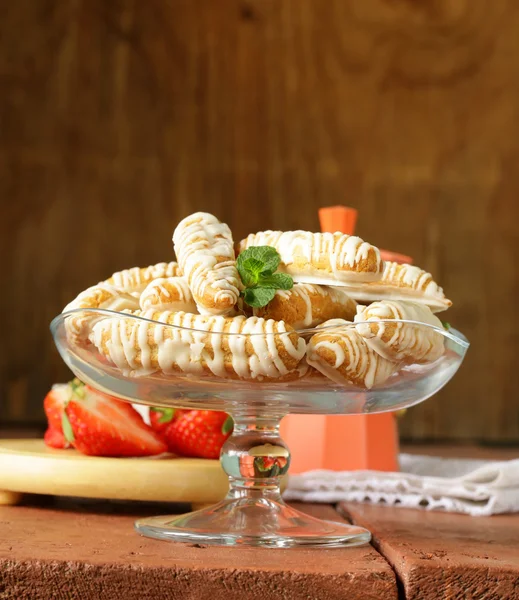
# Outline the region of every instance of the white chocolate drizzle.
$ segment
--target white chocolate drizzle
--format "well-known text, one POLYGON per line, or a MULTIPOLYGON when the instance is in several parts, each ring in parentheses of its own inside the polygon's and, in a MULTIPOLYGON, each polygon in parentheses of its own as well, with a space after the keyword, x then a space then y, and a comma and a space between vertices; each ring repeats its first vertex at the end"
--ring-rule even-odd
POLYGON ((154 280, 145 288, 140 296, 140 306, 141 310, 153 309, 157 311, 173 311, 196 312, 196 306, 187 281, 184 277, 171 277, 167 278, 159 278, 154 280))
MULTIPOLYGON (((139 305, 138 301, 135 297, 108 283, 102 282, 83 291, 62 310, 66 312, 77 309, 99 309, 110 310, 120 312, 127 310, 132 311, 137 309, 139 305)), ((68 333, 80 337, 88 337, 89 329, 98 320, 106 317, 99 315, 84 312, 71 315, 66 318, 65 325, 68 333)))
POLYGON ((149 282, 155 279, 160 278, 172 277, 181 275, 181 271, 177 262, 163 262, 143 268, 135 267, 114 273, 106 282, 111 284, 126 292, 140 292, 147 286, 149 282))
POLYGON ((124 371, 137 375, 158 371, 165 373, 181 372, 199 375, 207 371, 218 377, 236 376, 242 379, 280 378, 296 370, 305 353, 306 342, 292 330, 288 330, 283 322, 243 316, 228 318, 221 316, 205 316, 179 312, 165 312, 145 311, 140 316, 157 322, 151 323, 141 319, 120 317, 104 320, 96 324, 90 337, 92 342, 111 362, 124 371))
POLYGON ((381 355, 390 360, 421 363, 432 362, 438 359, 444 353, 444 339, 442 334, 429 326, 433 326, 442 329, 442 323, 431 311, 427 306, 414 302, 385 300, 373 303, 367 307, 359 306, 355 317, 356 329, 363 337, 371 348, 381 355), (405 323, 397 322, 401 320, 414 321, 424 324, 405 323))
POLYGON ((284 270, 296 279, 301 275, 308 281, 310 275, 315 283, 319 283, 319 278, 324 277, 328 281, 338 281, 359 280, 370 281, 381 277, 383 265, 378 248, 364 241, 360 237, 337 233, 315 233, 299 230, 286 232, 276 231, 266 231, 250 235, 240 243, 240 252, 249 247, 266 245, 273 246, 279 252, 282 263, 280 270, 284 270), (361 268, 362 261, 368 261, 371 255, 374 260, 368 268, 361 268))
POLYGON ((338 329, 328 330, 317 333, 310 339, 307 349, 307 363, 335 382, 343 385, 347 383, 369 389, 384 382, 389 376, 396 372, 398 368, 396 364, 383 358, 370 349, 365 340, 361 337, 350 323, 341 319, 334 319, 324 323, 322 327, 329 327, 334 326, 338 329), (332 353, 335 358, 333 365, 323 357, 322 350, 326 350, 332 353))
POLYGON ((452 302, 446 298, 442 288, 434 281, 431 274, 416 266, 386 261, 382 278, 378 281, 347 285, 345 289, 353 298, 359 301, 375 301, 380 299, 411 301, 419 302, 430 308, 434 312, 445 310, 451 306, 452 302))
POLYGON ((241 285, 235 262, 235 255, 231 231, 227 225, 219 222, 214 216, 207 213, 194 213, 179 223, 173 235, 174 246, 176 255, 183 272, 187 278, 191 291, 201 314, 227 315, 231 313, 239 297, 241 285))

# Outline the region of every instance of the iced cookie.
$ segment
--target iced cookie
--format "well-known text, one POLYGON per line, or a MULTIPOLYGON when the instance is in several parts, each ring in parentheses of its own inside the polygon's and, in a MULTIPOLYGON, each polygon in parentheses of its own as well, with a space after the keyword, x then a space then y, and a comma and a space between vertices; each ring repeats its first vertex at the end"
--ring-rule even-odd
POLYGON ((199 312, 206 315, 228 315, 232 313, 240 295, 241 283, 236 267, 234 247, 230 229, 211 214, 200 212, 191 215, 180 222, 173 234, 174 249, 180 266, 188 282, 199 312))
POLYGON ((283 322, 243 316, 230 317, 194 315, 182 312, 164 312, 146 311, 139 315, 154 322, 135 318, 120 317, 102 320, 94 326, 90 340, 109 361, 126 372, 138 375, 160 372, 168 374, 181 372, 195 375, 212 374, 218 377, 262 381, 295 379, 303 375, 300 365, 305 353, 306 343, 294 330, 283 322))
MULTIPOLYGON (((100 283, 83 291, 63 309, 63 313, 77 309, 102 309, 120 312, 126 310, 134 311, 140 307, 137 299, 131 295, 114 286, 107 283, 100 283)), ((89 314, 87 312, 69 315, 65 322, 68 334, 71 334, 80 338, 86 338, 93 323, 104 316, 97 314, 89 314)))
POLYGON ((307 362, 325 376, 337 383, 344 385, 352 385, 362 388, 369 389, 384 382, 399 369, 399 365, 382 357, 371 349, 364 339, 356 330, 353 324, 341 319, 335 319, 323 323, 321 331, 313 335, 307 345, 307 362))
POLYGON ((141 294, 139 302, 141 310, 147 310, 152 309, 156 311, 183 311, 192 313, 196 313, 196 306, 187 281, 184 277, 171 277, 169 278, 161 278, 151 281, 141 294))
POLYGON ((416 266, 386 261, 383 274, 380 281, 349 286, 347 292, 356 300, 364 303, 380 300, 413 301, 427 306, 434 312, 439 312, 448 309, 453 303, 446 298, 442 288, 434 281, 432 275, 416 266))
POLYGON ((333 318, 340 318, 352 321, 356 312, 357 303, 339 288, 309 284, 299 283, 289 290, 278 290, 275 296, 265 307, 252 309, 245 307, 245 309, 250 311, 256 316, 268 319, 281 320, 296 329, 310 328, 333 318))
POLYGON ((379 302, 375 302, 367 306, 359 306, 355 320, 357 332, 364 338, 369 346, 380 355, 390 360, 411 363, 426 363, 436 361, 444 352, 444 338, 441 332, 428 326, 433 326, 442 330, 442 323, 431 311, 427 306, 413 302, 384 300, 379 302), (420 323, 409 323, 393 322, 397 320, 415 321, 420 323))
POLYGON ((128 293, 139 293, 154 279, 180 276, 182 273, 177 262, 163 262, 146 267, 135 267, 114 273, 105 283, 113 285, 128 293))
POLYGON ((352 281, 359 282, 373 281, 382 278, 383 265, 378 248, 357 237, 339 233, 314 233, 303 231, 266 231, 250 235, 239 244, 240 252, 251 246, 273 246, 281 256, 280 270, 290 274, 296 282, 314 283, 328 285, 341 285, 352 281))

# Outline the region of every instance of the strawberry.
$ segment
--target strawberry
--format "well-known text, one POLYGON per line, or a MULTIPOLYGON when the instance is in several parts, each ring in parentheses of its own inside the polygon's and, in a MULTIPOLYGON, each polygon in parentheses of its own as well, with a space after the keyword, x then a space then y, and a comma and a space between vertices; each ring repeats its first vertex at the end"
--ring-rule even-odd
POLYGON ((287 465, 287 458, 282 456, 263 456, 259 457, 255 457, 254 464, 255 469, 257 470, 258 476, 263 477, 268 476, 273 477, 278 475, 283 472, 287 465))
POLYGON ((163 434, 173 420, 177 419, 189 411, 181 409, 157 407, 151 407, 149 415, 152 429, 153 429, 160 434, 163 434))
POLYGON ((144 456, 160 454, 167 451, 167 446, 157 433, 144 423, 140 415, 130 404, 96 390, 86 385, 80 384, 75 388, 72 396, 65 409, 65 416, 63 430, 67 439, 72 442, 76 449, 85 454, 95 456, 144 456))
POLYGON ((193 410, 187 412, 171 422, 163 434, 167 442, 169 450, 177 455, 213 459, 219 458, 221 448, 232 431, 232 420, 225 412, 211 411, 201 411, 193 410))
POLYGON ((44 441, 47 446, 52 448, 59 449, 63 449, 71 446, 70 445, 69 442, 67 442, 62 431, 52 427, 49 427, 46 431, 44 435, 44 441))
POLYGON ((44 402, 44 410, 48 420, 49 428, 44 436, 44 440, 47 445, 54 448, 68 448, 72 446, 63 436, 62 422, 64 409, 66 404, 72 395, 72 388, 70 383, 65 384, 55 384, 45 397, 44 402))

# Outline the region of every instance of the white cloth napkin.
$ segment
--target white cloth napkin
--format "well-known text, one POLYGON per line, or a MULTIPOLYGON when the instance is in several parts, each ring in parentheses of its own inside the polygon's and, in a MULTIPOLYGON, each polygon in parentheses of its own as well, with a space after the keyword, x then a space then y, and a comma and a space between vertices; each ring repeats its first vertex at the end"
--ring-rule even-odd
POLYGON ((519 512, 519 459, 499 462, 486 460, 448 459, 436 457, 400 454, 400 472, 358 471, 340 472, 317 470, 290 476, 284 496, 285 500, 332 503, 342 501, 356 501, 464 513, 474 516, 482 516, 510 512, 519 512))

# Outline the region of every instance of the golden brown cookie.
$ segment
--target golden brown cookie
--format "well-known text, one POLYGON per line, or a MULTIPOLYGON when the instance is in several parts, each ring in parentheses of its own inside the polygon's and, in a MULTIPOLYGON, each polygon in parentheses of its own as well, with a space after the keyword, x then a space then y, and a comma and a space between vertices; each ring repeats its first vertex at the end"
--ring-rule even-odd
POLYGON ((141 294, 139 302, 141 310, 147 310, 152 309, 156 311, 182 311, 196 313, 196 306, 187 281, 184 277, 171 277, 169 278, 161 278, 151 281, 141 294))
MULTIPOLYGON (((132 311, 138 309, 139 305, 137 299, 131 295, 112 285, 105 283, 100 283, 83 291, 63 309, 63 313, 77 309, 102 309, 120 312, 126 310, 132 311)), ((86 312, 69 315, 65 322, 68 334, 81 338, 87 338, 92 324, 104 316, 100 315, 90 314, 86 312)))
POLYGON ((198 212, 187 217, 179 223, 173 234, 174 249, 181 268, 188 281, 192 293, 200 313, 208 315, 228 315, 232 313, 240 295, 241 281, 236 267, 234 247, 231 231, 228 226, 209 213, 198 212))
POLYGON ((213 375, 225 378, 262 381, 289 380, 303 376, 305 371, 299 368, 305 353, 306 343, 293 329, 282 322, 258 318, 207 316, 184 313, 147 311, 139 314, 144 319, 123 317, 102 320, 94 326, 90 340, 109 361, 125 371, 137 375, 159 372, 170 374, 181 372, 196 375, 213 375))
POLYGON ((322 330, 312 336, 307 345, 307 363, 336 383, 344 385, 353 385, 361 388, 370 389, 385 382, 400 367, 396 363, 385 359, 370 348, 364 339, 356 330, 353 324, 341 319, 335 319, 326 322, 321 326, 322 330))
POLYGON ((434 328, 443 329, 441 321, 435 316, 427 306, 414 302, 385 300, 379 302, 375 302, 365 307, 360 305, 355 319, 357 332, 365 339, 367 344, 380 355, 390 360, 409 363, 426 363, 433 362, 442 356, 444 352, 444 337, 441 332, 434 328), (419 323, 401 323, 394 320, 414 321, 419 323))
POLYGON ((244 309, 259 317, 267 319, 281 320, 296 329, 310 328, 333 318, 340 318, 348 320, 352 320, 355 316, 357 304, 342 289, 310 284, 298 283, 290 290, 278 290, 275 296, 265 307, 252 309, 244 304, 244 309))
POLYGON ((344 283, 373 281, 382 278, 383 265, 378 248, 357 237, 339 233, 314 233, 303 231, 265 231, 250 235, 239 244, 240 253, 252 246, 273 246, 281 256, 280 270, 290 274, 296 282, 316 283, 326 285, 340 285, 344 283))
POLYGON ((446 298, 442 288, 434 281, 432 275, 416 266, 386 261, 382 278, 378 281, 361 284, 353 284, 347 288, 348 293, 357 301, 364 303, 380 300, 410 301, 417 302, 429 307, 434 312, 439 312, 448 309, 453 303, 446 298))
POLYGON ((128 293, 141 292, 152 280, 160 278, 173 277, 183 275, 177 262, 172 261, 167 263, 163 262, 143 268, 139 267, 135 267, 114 273, 105 283, 115 286, 123 291, 128 293))

